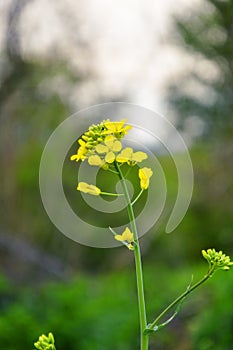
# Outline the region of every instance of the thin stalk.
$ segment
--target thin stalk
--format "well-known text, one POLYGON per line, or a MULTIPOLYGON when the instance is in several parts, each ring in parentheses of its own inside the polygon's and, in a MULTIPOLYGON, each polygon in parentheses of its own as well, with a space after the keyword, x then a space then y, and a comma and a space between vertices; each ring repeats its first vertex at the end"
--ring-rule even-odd
POLYGON ((119 175, 118 172, 115 171, 109 168, 108 167, 108 171, 109 171, 115 174, 119 175))
POLYGON ((100 194, 110 196, 118 196, 116 197, 120 196, 124 196, 124 194, 118 194, 114 193, 102 192, 101 190, 100 194))
POLYGON ((131 228, 134 235, 135 243, 136 241, 134 253, 135 257, 136 277, 137 282, 138 300, 139 311, 140 325, 140 350, 148 350, 148 335, 143 333, 147 326, 146 312, 144 292, 143 274, 142 267, 140 247, 139 243, 137 230, 134 213, 129 194, 125 179, 121 170, 117 162, 115 160, 115 167, 119 174, 119 178, 121 179, 122 183, 122 188, 125 195, 127 206, 128 213, 131 224, 131 228))
POLYGON ((131 204, 133 206, 137 201, 140 197, 144 190, 142 188, 138 195, 131 204))
POLYGON ((148 325, 147 330, 153 330, 153 328, 157 326, 158 321, 167 313, 178 303, 189 294, 194 290, 208 279, 211 275, 214 269, 213 267, 212 269, 208 271, 208 272, 203 278, 188 289, 177 298, 166 308, 162 311, 159 315, 152 323, 148 325))

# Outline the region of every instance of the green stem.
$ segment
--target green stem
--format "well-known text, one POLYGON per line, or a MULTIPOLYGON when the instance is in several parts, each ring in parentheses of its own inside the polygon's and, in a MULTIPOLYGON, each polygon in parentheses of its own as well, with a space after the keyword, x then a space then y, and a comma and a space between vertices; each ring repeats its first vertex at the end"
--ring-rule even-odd
POLYGON ((135 243, 136 241, 134 253, 135 257, 136 277, 137 281, 138 301, 139 310, 140 326, 140 350, 148 350, 148 335, 143 333, 147 326, 146 312, 144 292, 143 275, 141 257, 140 247, 139 243, 137 230, 134 213, 129 194, 125 179, 121 170, 117 162, 115 160, 115 167, 119 174, 120 180, 121 178, 123 191, 126 199, 128 213, 131 224, 131 228, 134 235, 135 243))
POLYGON ((144 190, 142 188, 138 195, 131 204, 133 206, 137 201, 140 197, 144 190))
POLYGON ((114 193, 102 192, 101 190, 100 194, 104 195, 113 196, 124 196, 124 194, 118 194, 114 193))
POLYGON ((118 172, 115 171, 109 168, 107 170, 115 174, 119 175, 118 172))
POLYGON ((157 326, 157 324, 162 317, 167 313, 178 303, 189 294, 199 286, 203 283, 210 277, 213 272, 214 268, 210 269, 207 274, 199 281, 191 287, 188 289, 177 298, 166 308, 162 311, 159 315, 152 323, 148 325, 147 330, 153 330, 153 328, 157 326))

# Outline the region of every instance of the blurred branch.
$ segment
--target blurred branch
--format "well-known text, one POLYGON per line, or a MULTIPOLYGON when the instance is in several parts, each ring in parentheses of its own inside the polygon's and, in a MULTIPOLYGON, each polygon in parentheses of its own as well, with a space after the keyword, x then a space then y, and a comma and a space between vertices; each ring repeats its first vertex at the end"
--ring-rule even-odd
POLYGON ((16 0, 11 3, 9 10, 7 21, 5 37, 5 44, 3 50, 4 54, 6 57, 6 67, 0 82, 4 88, 0 88, 0 101, 2 105, 12 93, 18 81, 22 80, 22 78, 27 72, 25 71, 26 67, 24 62, 21 57, 19 25, 20 18, 25 7, 31 0, 16 0))
POLYGON ((20 53, 20 46, 19 31, 18 29, 19 25, 19 21, 24 8, 31 0, 15 0, 17 1, 13 1, 10 7, 9 12, 7 23, 6 35, 5 44, 6 51, 8 56, 18 56, 20 53))
POLYGON ((15 237, 4 232, 0 232, 0 247, 7 249, 9 253, 20 258, 32 263, 41 269, 46 271, 51 274, 63 280, 68 278, 74 273, 71 267, 65 264, 60 260, 58 258, 44 252, 21 239, 15 237))

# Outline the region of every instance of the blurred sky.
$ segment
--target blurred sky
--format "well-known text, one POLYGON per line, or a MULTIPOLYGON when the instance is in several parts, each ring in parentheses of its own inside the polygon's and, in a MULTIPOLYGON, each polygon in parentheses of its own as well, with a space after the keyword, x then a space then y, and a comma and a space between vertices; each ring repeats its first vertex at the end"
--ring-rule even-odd
MULTIPOLYGON (((58 0, 54 1, 40 0, 31 0, 25 7, 20 22, 20 37, 23 56, 34 56, 58 58, 65 59, 72 69, 80 71, 86 76, 82 84, 78 86, 77 90, 73 88, 69 98, 71 103, 80 107, 85 107, 97 102, 101 103, 101 97, 107 100, 115 97, 127 96, 127 101, 155 109, 158 113, 166 114, 166 103, 164 99, 164 90, 168 81, 175 78, 178 73, 192 64, 190 57, 172 43, 177 33, 173 32, 171 19, 174 14, 185 16, 190 16, 194 8, 200 6, 203 0, 179 0, 175 1, 169 0, 158 1, 150 0, 146 1, 138 0, 98 0, 58 0)), ((0 38, 1 44, 4 37, 5 20, 9 6, 13 0, 0 0, 1 25, 0 38)))

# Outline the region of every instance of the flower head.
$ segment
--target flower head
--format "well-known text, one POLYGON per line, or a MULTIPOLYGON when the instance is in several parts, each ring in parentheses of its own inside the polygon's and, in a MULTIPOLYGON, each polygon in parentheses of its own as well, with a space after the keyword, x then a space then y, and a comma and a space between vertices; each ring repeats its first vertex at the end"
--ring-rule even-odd
POLYGON ((231 268, 229 267, 233 265, 233 262, 230 261, 230 257, 223 253, 222 251, 216 252, 215 249, 207 249, 207 252, 206 250, 202 250, 202 254, 204 258, 208 261, 210 269, 213 269, 213 272, 219 269, 228 270, 231 268))
MULTIPOLYGON (((95 153, 94 148, 101 143, 105 143, 107 137, 112 137, 118 140, 124 137, 131 128, 129 125, 125 125, 126 119, 122 119, 121 121, 117 122, 112 122, 108 119, 103 121, 99 124, 90 126, 87 132, 84 133, 81 138, 78 142, 80 146, 77 151, 77 154, 71 156, 70 160, 75 160, 78 162, 79 160, 83 161, 87 158, 92 157, 95 153)), ((112 160, 112 154, 106 159, 112 160)))
POLYGON ((86 182, 79 182, 77 187, 77 191, 78 189, 79 191, 93 195, 99 195, 101 192, 101 190, 97 187, 93 185, 85 183, 86 182))
POLYGON ((128 227, 127 227, 121 235, 115 235, 115 239, 124 243, 127 245, 128 249, 133 250, 134 250, 133 241, 134 243, 134 236, 133 234, 128 227))
POLYGON ((148 189, 149 184, 149 180, 150 178, 153 174, 152 170, 149 168, 145 167, 140 169, 139 168, 139 173, 140 185, 141 189, 145 190, 148 189))
MULTIPOLYGON (((103 155, 104 155, 104 161, 107 163, 113 163, 116 157, 116 155, 114 155, 122 149, 122 145, 120 141, 115 137, 113 135, 109 135, 107 136, 106 136, 103 143, 99 144, 95 147, 95 150, 98 154, 103 155)), ((99 159, 101 160, 100 156, 99 159)))
POLYGON ((132 127, 128 125, 126 126, 124 126, 126 119, 122 119, 121 121, 117 122, 112 122, 109 120, 105 121, 104 126, 105 124, 106 129, 107 130, 103 132, 106 134, 112 134, 119 138, 120 136, 120 138, 124 137, 125 133, 126 135, 129 129, 130 130, 132 127))

